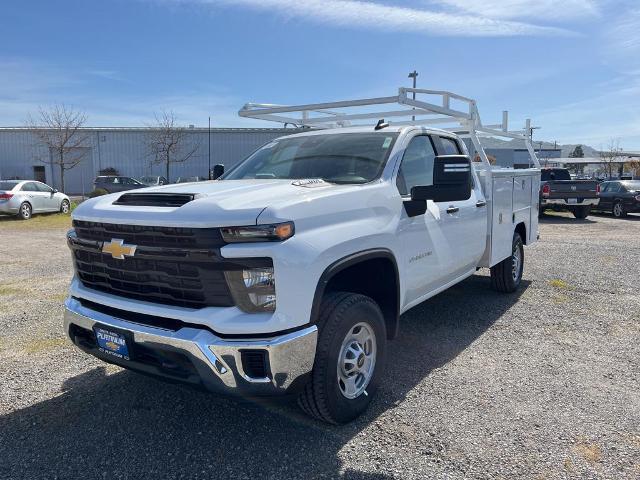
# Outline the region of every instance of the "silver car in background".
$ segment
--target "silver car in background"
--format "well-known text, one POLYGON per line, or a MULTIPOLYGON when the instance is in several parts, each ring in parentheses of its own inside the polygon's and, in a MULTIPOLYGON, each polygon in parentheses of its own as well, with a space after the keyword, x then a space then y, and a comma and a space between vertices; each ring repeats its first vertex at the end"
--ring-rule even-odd
POLYGON ((41 182, 28 180, 0 180, 0 214, 11 214, 16 215, 22 219, 29 220, 34 213, 55 212, 69 213, 70 209, 70 200, 68 196, 56 190, 41 182))

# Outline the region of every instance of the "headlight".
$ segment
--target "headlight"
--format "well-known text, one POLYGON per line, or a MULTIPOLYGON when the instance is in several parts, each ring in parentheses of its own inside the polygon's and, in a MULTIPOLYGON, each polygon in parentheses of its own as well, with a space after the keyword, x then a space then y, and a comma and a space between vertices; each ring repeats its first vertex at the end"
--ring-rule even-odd
POLYGON ((293 236, 295 232, 294 222, 283 222, 285 223, 249 226, 225 227, 220 229, 224 241, 228 243, 249 242, 283 241, 293 236))
POLYGON ((276 306, 275 281, 273 267, 258 267, 256 268, 246 268, 242 270, 226 271, 225 276, 233 298, 237 306, 244 311, 253 313, 258 312, 267 312, 274 311, 276 306))

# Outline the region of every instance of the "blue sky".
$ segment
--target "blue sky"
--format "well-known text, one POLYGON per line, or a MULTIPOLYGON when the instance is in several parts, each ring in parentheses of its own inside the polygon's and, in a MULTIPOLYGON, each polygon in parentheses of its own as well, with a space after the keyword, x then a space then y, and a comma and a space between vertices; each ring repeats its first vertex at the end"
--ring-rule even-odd
POLYGON ((244 102, 299 103, 394 94, 398 86, 408 85, 407 72, 417 68, 419 86, 453 91, 477 99, 484 123, 498 123, 502 109, 510 109, 512 127, 520 127, 527 116, 543 128, 535 134, 549 141, 605 146, 610 139, 619 139, 621 147, 640 151, 640 4, 635 0, 411 0, 407 1, 381 0, 119 0, 35 1, 3 1, 0 19, 0 126, 19 126, 39 107, 61 102, 86 111, 91 126, 130 126, 150 124, 156 111, 173 110, 181 123, 205 126, 210 114, 214 127, 253 126, 257 123, 238 118, 236 112, 244 102))

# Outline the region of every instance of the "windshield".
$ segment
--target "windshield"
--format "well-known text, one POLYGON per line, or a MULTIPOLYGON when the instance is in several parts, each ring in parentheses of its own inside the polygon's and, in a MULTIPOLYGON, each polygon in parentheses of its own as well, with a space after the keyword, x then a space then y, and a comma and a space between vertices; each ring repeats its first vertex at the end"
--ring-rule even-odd
POLYGON ((11 190, 16 186, 18 182, 8 182, 4 181, 6 182, 0 182, 0 190, 4 190, 6 191, 11 190))
POLYGON ((640 181, 623 181, 625 182, 621 182, 628 192, 629 191, 636 191, 640 190, 640 181))
POLYGON ((151 183, 156 183, 157 181, 157 177, 143 177, 139 179, 139 181, 146 184, 151 183))
POLYGON ((398 134, 394 133, 340 133, 314 135, 299 137, 285 138, 269 143, 258 150, 222 178, 226 180, 237 179, 296 179, 319 178, 332 183, 351 183, 358 184, 370 182, 380 175, 398 134))
POLYGON ((569 171, 565 169, 543 169, 541 173, 541 181, 562 181, 571 180, 571 177, 569 171))

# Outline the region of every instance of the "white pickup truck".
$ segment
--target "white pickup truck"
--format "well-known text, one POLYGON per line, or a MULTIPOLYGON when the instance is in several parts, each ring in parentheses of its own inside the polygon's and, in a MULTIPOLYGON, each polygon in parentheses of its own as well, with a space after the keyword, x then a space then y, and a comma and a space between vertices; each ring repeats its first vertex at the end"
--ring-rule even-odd
POLYGON ((66 304, 64 328, 75 345, 98 358, 129 369, 222 392, 247 396, 296 395, 303 410, 328 423, 347 423, 366 409, 383 378, 387 343, 397 335, 400 314, 488 266, 494 289, 512 293, 521 283, 525 246, 537 241, 539 167, 527 135, 507 131, 505 115, 501 126, 483 127, 473 101, 450 93, 400 88, 398 96, 292 107, 247 104, 240 115, 314 127, 268 143, 216 181, 156 187, 98 197, 83 203, 73 212, 73 227, 67 236, 76 269, 66 304), (517 170, 491 167, 477 138, 482 134, 524 138, 530 150, 533 168, 517 170), (389 118, 409 116, 407 121, 347 126, 381 116, 370 108, 393 103, 404 109, 381 112, 389 118), (455 132, 427 127, 437 120, 457 123, 455 132), (440 96, 440 104, 410 98, 407 93, 440 96), (451 109, 451 100, 467 102, 469 111, 451 109), (470 157, 463 138, 468 138, 476 152, 470 157), (365 113, 353 113, 353 108, 367 105, 365 113), (352 111, 336 113, 341 106, 352 111))

